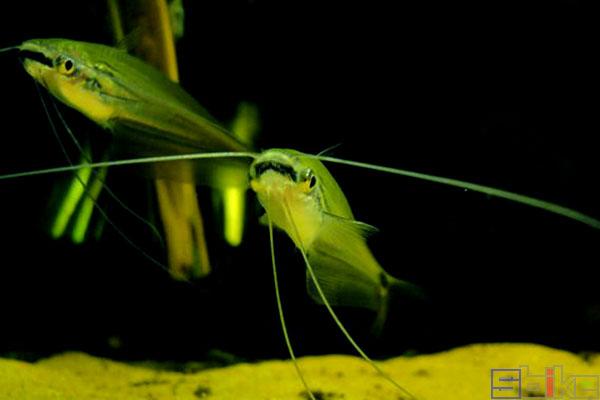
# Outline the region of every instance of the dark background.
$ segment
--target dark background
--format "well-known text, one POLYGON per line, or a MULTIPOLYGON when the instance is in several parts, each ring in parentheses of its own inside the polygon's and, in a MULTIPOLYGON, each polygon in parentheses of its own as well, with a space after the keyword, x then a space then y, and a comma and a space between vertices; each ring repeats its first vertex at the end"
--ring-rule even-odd
MULTIPOLYGON (((229 121, 241 100, 255 101, 260 108, 263 127, 259 148, 288 147, 314 153, 339 143, 333 155, 473 181, 543 198, 600 217, 598 183, 598 105, 597 22, 592 11, 579 1, 509 2, 415 2, 391 5, 367 4, 243 1, 186 1, 186 32, 178 47, 182 83, 218 120, 229 121)), ((379 261, 393 275, 419 284, 427 294, 427 301, 398 297, 392 306, 387 327, 378 341, 369 335, 370 313, 341 309, 341 317, 369 353, 381 357, 409 352, 427 353, 475 342, 534 342, 580 352, 600 350, 600 300, 596 277, 600 232, 557 216, 475 193, 351 168, 332 167, 358 218, 381 229, 369 241, 379 261)), ((270 269, 267 230, 256 222, 259 210, 251 198, 251 217, 243 247, 233 250, 222 243, 215 228, 209 228, 215 274, 197 285, 175 282, 107 227, 103 239, 80 246, 48 239, 44 232, 50 193, 59 176, 0 182, 0 353, 33 358, 65 350, 79 350, 122 359, 192 360, 201 358, 214 348, 248 359, 287 357, 277 318, 270 269)), ((50 130, 35 86, 13 53, 1 54, 2 115, 1 174, 66 163, 50 130)), ((23 1, 4 4, 0 18, 0 46, 10 46, 35 37, 57 37, 111 43, 102 3, 90 6, 74 1, 35 3, 23 1)), ((321 307, 312 304, 305 294, 302 260, 283 234, 276 237, 284 303, 291 337, 298 355, 352 351, 321 307)), ((143 211, 149 193, 143 181, 128 175, 108 182, 127 204, 143 211)), ((159 257, 163 252, 144 230, 108 202, 105 207, 112 219, 145 250, 159 257)), ((71 127, 80 134, 105 135, 89 121, 60 106, 71 127)))

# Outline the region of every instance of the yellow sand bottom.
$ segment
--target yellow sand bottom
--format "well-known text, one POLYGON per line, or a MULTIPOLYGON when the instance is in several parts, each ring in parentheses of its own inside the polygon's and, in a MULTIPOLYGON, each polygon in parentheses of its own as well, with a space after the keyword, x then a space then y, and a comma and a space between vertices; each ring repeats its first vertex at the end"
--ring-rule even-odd
MULTIPOLYGON (((291 363, 287 361, 269 361, 252 364, 242 364, 190 374, 161 371, 94 357, 80 353, 67 353, 33 363, 4 359, 0 359, 0 399, 55 400, 71 399, 75 400, 133 400, 204 399, 213 400, 276 399, 305 400, 307 397, 291 363)), ((521 380, 521 398, 544 398, 548 376, 554 375, 554 398, 572 398, 576 395, 586 394, 586 398, 597 399, 600 358, 595 355, 586 357, 587 361, 571 353, 533 344, 478 344, 431 355, 395 358, 379 363, 382 368, 420 399, 490 399, 492 395, 492 384, 499 387, 512 386, 514 390, 495 389, 494 396, 518 397, 518 374, 521 380), (491 369, 511 369, 505 371, 491 369)), ((398 400, 403 398, 400 392, 383 379, 365 362, 355 357, 330 355, 319 357, 305 357, 298 361, 307 381, 320 400, 398 400)))

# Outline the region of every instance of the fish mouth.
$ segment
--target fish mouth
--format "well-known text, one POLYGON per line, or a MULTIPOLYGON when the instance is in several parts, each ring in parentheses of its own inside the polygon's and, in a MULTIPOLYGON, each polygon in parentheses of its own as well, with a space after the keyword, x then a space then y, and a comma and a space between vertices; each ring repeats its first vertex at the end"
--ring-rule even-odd
POLYGON ((19 53, 20 57, 24 58, 26 60, 35 62, 49 67, 53 67, 53 60, 41 52, 29 50, 21 50, 19 53))
POLYGON ((297 181, 297 174, 293 167, 288 165, 277 162, 271 161, 264 161, 262 162, 256 163, 253 167, 252 175, 257 178, 264 174, 265 172, 269 171, 273 171, 290 178, 295 182, 297 181))

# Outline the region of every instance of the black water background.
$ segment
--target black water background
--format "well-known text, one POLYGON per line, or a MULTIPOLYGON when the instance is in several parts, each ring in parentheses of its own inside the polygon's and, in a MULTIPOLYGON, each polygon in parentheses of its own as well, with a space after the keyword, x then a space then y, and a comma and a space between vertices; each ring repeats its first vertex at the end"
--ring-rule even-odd
MULTIPOLYGON (((341 142, 334 155, 475 181, 555 201, 598 216, 597 100, 598 85, 592 12, 580 1, 455 3, 443 5, 432 2, 398 6, 299 3, 280 5, 259 1, 188 2, 186 36, 179 44, 182 84, 220 120, 229 120, 242 99, 258 103, 264 127, 259 147, 290 147, 314 153, 341 142)), ((370 241, 380 263, 394 275, 421 285, 429 295, 426 303, 398 297, 380 341, 368 336, 369 313, 342 311, 342 317, 370 353, 383 358, 407 351, 431 352, 475 342, 533 342, 576 351, 597 351, 600 326, 600 301, 595 278, 599 233, 571 221, 484 196, 413 181, 343 168, 333 168, 359 219, 381 228, 370 241)), ((248 359, 286 357, 274 303, 266 229, 251 221, 244 246, 232 251, 220 242, 213 227, 211 238, 216 273, 207 281, 192 285, 172 281, 108 228, 102 241, 81 246, 49 240, 42 230, 54 177, 0 183, 2 233, 0 271, 0 352, 37 357, 66 350, 78 350, 125 359, 199 359, 214 347, 248 359)), ((35 87, 12 54, 1 54, 2 118, 1 172, 9 172, 65 163, 47 124, 35 87)), ((84 6, 76 2, 3 4, 0 28, 0 47, 36 37, 62 37, 107 43, 110 37, 101 5, 84 6)), ((352 352, 323 311, 306 297, 301 259, 283 235, 276 236, 290 334, 299 354, 352 352)), ((144 210, 145 182, 113 182, 126 202, 144 210)), ((103 135, 93 125, 65 108, 61 108, 75 131, 103 135)), ((154 254, 162 254, 145 232, 132 225, 130 234, 154 254)), ((118 221, 121 214, 114 205, 108 212, 118 221)), ((258 206, 251 206, 253 218, 259 214, 258 206)))

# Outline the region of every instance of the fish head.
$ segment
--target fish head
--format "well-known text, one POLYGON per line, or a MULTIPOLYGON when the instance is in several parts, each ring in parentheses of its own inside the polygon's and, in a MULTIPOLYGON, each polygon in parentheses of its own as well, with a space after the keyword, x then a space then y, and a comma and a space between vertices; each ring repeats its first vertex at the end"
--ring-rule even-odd
POLYGON ((93 56, 83 43, 62 39, 33 39, 22 43, 19 47, 24 67, 28 74, 44 87, 54 96, 62 102, 78 110, 101 125, 105 125, 113 114, 115 107, 111 101, 115 96, 110 93, 114 91, 113 73, 108 65, 93 60, 93 56))
POLYGON ((349 219, 355 219, 347 200, 340 187, 329 171, 318 158, 295 150, 287 149, 272 149, 264 152, 254 160, 250 168, 250 186, 257 194, 262 204, 261 193, 264 198, 266 193, 278 194, 284 189, 295 193, 297 197, 305 200, 321 211, 349 219))
POLYGON ((292 150, 282 149, 272 149, 264 152, 256 158, 250 167, 250 182, 252 189, 260 195, 260 193, 287 190, 293 190, 305 195, 310 195, 317 190, 317 178, 311 168, 303 163, 301 157, 301 153, 292 150))
POLYGON ((314 240, 320 228, 323 209, 317 183, 317 178, 310 168, 305 164, 301 153, 290 150, 274 149, 264 152, 256 158, 250 167, 250 186, 256 193, 259 201, 273 224, 286 232, 298 247, 305 248, 314 240))

